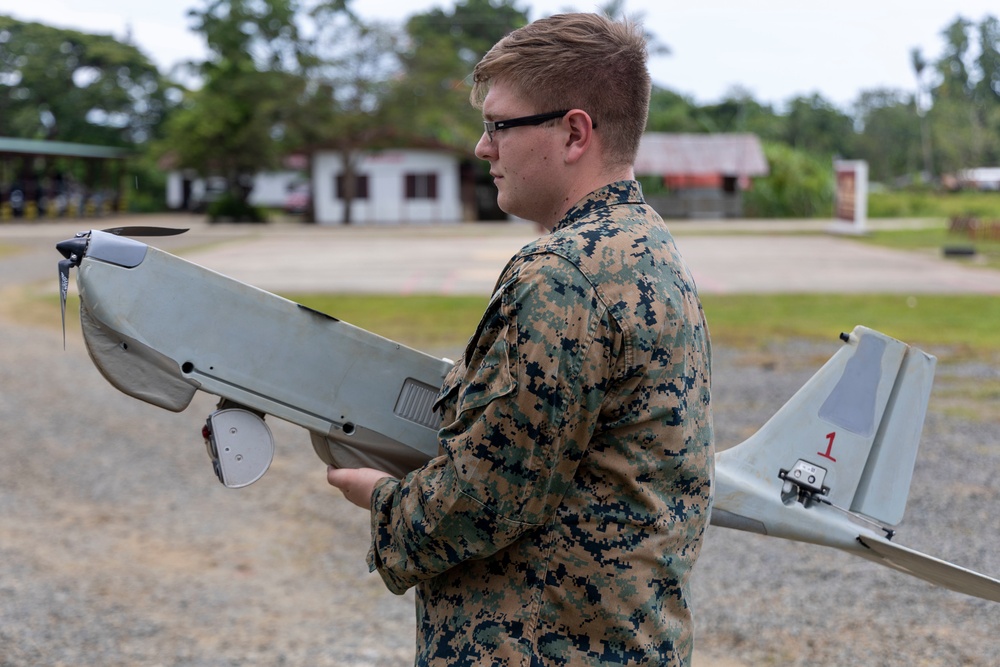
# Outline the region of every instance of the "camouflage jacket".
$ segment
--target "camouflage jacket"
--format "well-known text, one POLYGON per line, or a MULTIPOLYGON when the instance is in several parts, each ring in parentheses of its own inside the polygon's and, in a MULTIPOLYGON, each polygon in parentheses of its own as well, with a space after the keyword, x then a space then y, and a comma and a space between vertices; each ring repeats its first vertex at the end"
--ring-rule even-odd
POLYGON ((693 282, 663 221, 643 202, 638 183, 628 181, 601 188, 576 205, 551 233, 524 247, 507 265, 483 317, 463 356, 446 379, 438 403, 442 412, 441 455, 401 480, 384 480, 377 485, 372 504, 373 545, 368 561, 395 593, 417 585, 417 665, 676 665, 688 663, 693 643, 687 587, 708 519, 714 468, 708 332, 693 282))

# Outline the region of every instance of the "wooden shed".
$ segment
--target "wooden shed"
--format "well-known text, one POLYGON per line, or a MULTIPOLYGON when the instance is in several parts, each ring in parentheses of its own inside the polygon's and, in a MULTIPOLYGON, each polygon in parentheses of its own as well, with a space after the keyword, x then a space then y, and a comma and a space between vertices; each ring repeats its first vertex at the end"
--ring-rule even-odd
POLYGON ((668 191, 664 194, 652 194, 646 198, 663 217, 678 218, 725 218, 742 217, 742 192, 750 187, 752 177, 768 175, 769 168, 758 136, 745 133, 723 134, 695 134, 645 133, 642 139, 635 164, 636 176, 661 178, 668 191))

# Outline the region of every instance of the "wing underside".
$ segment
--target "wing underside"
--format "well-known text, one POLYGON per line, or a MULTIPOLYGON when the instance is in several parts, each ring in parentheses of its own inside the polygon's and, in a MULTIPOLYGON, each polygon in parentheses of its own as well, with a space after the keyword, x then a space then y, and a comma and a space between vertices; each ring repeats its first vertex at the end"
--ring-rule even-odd
POLYGON ((858 537, 858 541, 865 549, 856 553, 863 557, 929 582, 961 593, 993 601, 1000 602, 1000 580, 972 571, 872 535, 863 535, 858 537))

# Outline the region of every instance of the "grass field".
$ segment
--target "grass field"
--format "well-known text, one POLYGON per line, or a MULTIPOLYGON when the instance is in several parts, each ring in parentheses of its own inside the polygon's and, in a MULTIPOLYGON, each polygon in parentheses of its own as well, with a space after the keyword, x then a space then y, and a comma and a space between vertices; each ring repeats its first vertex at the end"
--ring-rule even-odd
POLYGON ((971 191, 950 193, 943 192, 899 190, 897 191, 874 191, 869 193, 868 202, 868 216, 874 218, 902 218, 911 217, 948 218, 955 216, 975 216, 986 219, 1000 219, 1000 193, 971 191))
MULTIPOLYGON (((1000 304, 996 297, 951 295, 911 297, 896 295, 815 295, 703 296, 703 303, 714 343, 753 348, 773 341, 797 337, 834 340, 841 331, 849 331, 859 324, 873 328, 937 354, 957 358, 969 357, 990 358, 1000 354, 1000 304)), ((420 349, 452 348, 462 346, 474 330, 485 304, 485 298, 433 296, 414 297, 325 295, 287 295, 293 300, 389 338, 420 349)))

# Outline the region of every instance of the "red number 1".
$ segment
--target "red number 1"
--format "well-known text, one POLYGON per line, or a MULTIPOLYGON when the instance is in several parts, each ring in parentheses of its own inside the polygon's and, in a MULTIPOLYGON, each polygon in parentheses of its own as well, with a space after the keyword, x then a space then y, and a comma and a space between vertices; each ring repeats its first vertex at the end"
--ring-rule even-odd
POLYGON ((833 446, 836 433, 832 432, 828 434, 827 433, 826 437, 828 441, 828 445, 825 453, 823 452, 818 452, 817 454, 832 461, 836 462, 836 460, 831 454, 833 446))

